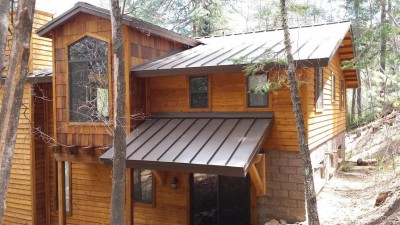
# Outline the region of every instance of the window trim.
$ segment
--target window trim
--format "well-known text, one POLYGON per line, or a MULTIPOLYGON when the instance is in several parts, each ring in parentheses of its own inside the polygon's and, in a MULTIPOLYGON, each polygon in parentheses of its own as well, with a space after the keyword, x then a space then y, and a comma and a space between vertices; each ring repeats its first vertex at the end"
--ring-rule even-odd
MULTIPOLYGON (((65 51, 64 50, 64 55, 66 67, 66 98, 66 121, 67 125, 73 125, 94 126, 92 125, 99 126, 110 126, 113 122, 112 117, 113 119, 113 94, 112 63, 112 53, 111 55, 112 45, 110 39, 103 37, 99 35, 87 32, 77 37, 63 46, 65 51), (108 49, 108 54, 107 58, 108 62, 108 81, 109 85, 108 89, 109 103, 109 118, 110 118, 107 122, 103 121, 86 121, 88 122, 82 121, 71 121, 70 118, 70 86, 69 61, 68 56, 69 50, 69 46, 86 37, 89 37, 97 39, 107 43, 108 49)), ((55 82, 52 83, 55 84, 55 82)))
POLYGON ((144 169, 142 168, 131 168, 131 198, 132 206, 135 207, 139 206, 140 207, 155 208, 156 206, 156 184, 157 186, 156 180, 154 175, 153 170, 147 169, 151 171, 152 175, 152 202, 147 202, 139 201, 135 200, 134 191, 134 186, 135 188, 134 181, 135 183, 134 174, 134 170, 137 169, 144 169))
POLYGON ((322 67, 316 67, 315 70, 315 83, 314 81, 315 87, 315 106, 316 112, 323 112, 324 106, 323 92, 324 88, 324 78, 323 73, 324 68, 322 67), (320 71, 321 79, 321 87, 318 87, 318 77, 320 71), (319 97, 322 96, 321 100, 321 106, 318 106, 319 97), (319 93, 318 96, 319 96, 317 99, 317 93, 319 93))
MULTIPOLYGON (((69 211, 66 211, 65 214, 67 216, 72 216, 72 208, 73 210, 72 203, 72 180, 72 176, 71 167, 72 163, 69 161, 61 161, 65 164, 66 163, 68 164, 69 172, 68 170, 69 190, 69 201, 68 199, 69 205, 69 211)), ((58 161, 56 160, 54 160, 55 164, 54 163, 55 167, 55 176, 54 174, 55 180, 55 213, 56 211, 58 216, 59 209, 58 188, 58 161)), ((68 202, 66 201, 65 201, 66 203, 68 202)))
POLYGON ((332 93, 331 97, 332 99, 331 100, 333 104, 336 100, 336 76, 334 72, 332 70, 331 72, 331 91, 332 93))
POLYGON ((340 110, 346 109, 345 108, 345 100, 346 96, 345 91, 345 84, 344 80, 341 79, 340 82, 340 97, 339 95, 340 99, 340 108, 339 106, 340 110))
POLYGON ((211 95, 211 75, 206 74, 204 75, 188 75, 187 78, 187 94, 188 98, 187 107, 188 111, 199 112, 204 112, 211 111, 211 100, 212 102, 211 95), (198 77, 207 77, 208 88, 207 97, 207 107, 205 108, 192 108, 191 105, 191 97, 190 84, 190 80, 191 78, 195 78, 198 77))
MULTIPOLYGON (((245 99, 246 108, 249 109, 255 110, 256 109, 271 109, 271 94, 269 90, 266 95, 267 101, 267 105, 265 106, 250 106, 249 103, 249 79, 248 81, 249 76, 246 76, 245 79, 246 94, 244 95, 246 96, 245 99)), ((268 80, 270 79, 270 75, 268 73, 266 74, 255 74, 255 76, 260 75, 266 75, 268 80)))

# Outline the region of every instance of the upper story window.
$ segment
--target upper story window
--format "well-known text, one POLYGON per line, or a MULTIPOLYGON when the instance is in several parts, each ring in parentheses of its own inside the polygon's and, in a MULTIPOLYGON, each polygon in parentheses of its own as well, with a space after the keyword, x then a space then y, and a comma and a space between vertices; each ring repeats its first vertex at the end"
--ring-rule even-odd
POLYGON ((268 107, 268 102, 269 94, 267 93, 262 93, 262 91, 257 91, 257 89, 261 87, 267 83, 268 79, 268 75, 266 74, 259 74, 255 75, 251 75, 247 77, 247 106, 257 108, 268 107))
POLYGON ((189 80, 190 104, 190 108, 208 108, 208 77, 206 76, 199 76, 197 77, 190 77, 189 80))
POLYGON ((81 122, 90 122, 108 121, 109 117, 109 99, 108 64, 108 43, 88 36, 87 36, 68 46, 69 81, 69 99, 70 121, 81 122))
POLYGON ((153 202, 153 180, 152 171, 148 169, 134 169, 132 175, 133 173, 133 192, 132 196, 134 197, 134 202, 151 203, 153 202))
POLYGON ((323 69, 322 67, 318 67, 317 69, 316 67, 315 82, 315 94, 316 108, 318 109, 322 109, 323 107, 323 69))

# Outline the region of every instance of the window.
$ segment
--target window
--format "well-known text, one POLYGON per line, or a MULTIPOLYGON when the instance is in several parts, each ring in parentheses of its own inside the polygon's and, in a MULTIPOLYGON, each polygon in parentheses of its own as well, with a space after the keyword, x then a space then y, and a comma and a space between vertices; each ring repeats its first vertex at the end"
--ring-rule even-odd
POLYGON ((153 180, 152 171, 148 169, 134 169, 132 174, 133 178, 133 187, 132 191, 133 191, 132 195, 134 198, 134 202, 151 203, 153 202, 153 180))
POLYGON ((322 67, 318 67, 317 69, 316 67, 315 84, 315 94, 316 108, 318 109, 322 109, 323 107, 323 69, 322 67))
POLYGON ((87 36, 70 45, 68 49, 69 79, 69 93, 70 121, 82 122, 86 122, 90 121, 95 122, 104 121, 108 121, 109 117, 109 93, 108 89, 109 85, 108 80, 108 43, 91 37, 87 36))
POLYGON ((340 82, 340 108, 342 109, 344 108, 345 98, 345 91, 344 82, 342 79, 340 82))
MULTIPOLYGON (((70 213, 71 211, 71 197, 70 186, 71 188, 70 181, 70 163, 67 161, 66 161, 62 163, 64 165, 65 171, 65 186, 63 187, 65 190, 65 205, 66 213, 70 213)), ((56 190, 55 194, 56 198, 56 210, 58 211, 59 202, 58 195, 58 163, 59 162, 55 161, 55 178, 56 186, 55 184, 56 190)))
POLYGON ((208 108, 208 77, 206 76, 201 76, 197 77, 191 77, 189 78, 190 94, 190 108, 208 108))
POLYGON ((332 97, 332 102, 336 101, 335 100, 335 95, 336 89, 335 85, 336 87, 335 75, 332 71, 331 73, 331 83, 332 95, 331 99, 332 97))
POLYGON ((256 91, 256 89, 261 87, 267 83, 268 79, 268 75, 266 74, 260 74, 256 75, 252 75, 247 77, 247 106, 256 108, 259 107, 268 107, 268 102, 269 94, 267 93, 261 93, 256 91))

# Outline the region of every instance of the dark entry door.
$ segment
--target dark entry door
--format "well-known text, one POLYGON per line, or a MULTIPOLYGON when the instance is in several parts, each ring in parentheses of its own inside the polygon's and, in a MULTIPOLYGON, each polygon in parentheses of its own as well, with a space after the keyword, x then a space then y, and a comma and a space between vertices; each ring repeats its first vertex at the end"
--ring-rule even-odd
POLYGON ((250 224, 250 190, 248 177, 244 178, 220 176, 205 174, 193 174, 192 181, 192 194, 191 198, 192 206, 191 215, 192 221, 192 225, 246 225, 250 224))

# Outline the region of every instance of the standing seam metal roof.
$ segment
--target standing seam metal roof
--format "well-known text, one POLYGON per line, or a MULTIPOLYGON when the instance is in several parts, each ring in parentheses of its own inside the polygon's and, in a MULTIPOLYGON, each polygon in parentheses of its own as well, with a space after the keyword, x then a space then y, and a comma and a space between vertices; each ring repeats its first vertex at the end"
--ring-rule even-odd
MULTIPOLYGON (((274 30, 222 36, 206 37, 198 39, 204 44, 192 48, 175 54, 159 58, 134 67, 130 70, 138 77, 165 76, 192 73, 197 71, 204 73, 204 68, 209 72, 220 72, 227 68, 232 68, 241 69, 244 64, 251 63, 257 63, 267 56, 268 59, 277 62, 285 59, 284 37, 282 29, 274 30), (217 71, 210 71, 213 69, 217 71)), ((304 66, 326 66, 337 50, 351 27, 351 22, 341 22, 336 23, 290 28, 290 32, 292 43, 292 50, 295 60, 299 67, 304 66)))
MULTIPOLYGON (((146 121, 136 128, 127 138, 127 167, 155 169, 156 170, 177 171, 195 173, 207 173, 231 176, 245 176, 254 156, 258 151, 264 138, 272 123, 272 114, 268 113, 178 113, 174 114, 161 114, 153 115, 151 119, 146 121)), ((113 147, 99 158, 110 166, 112 163, 113 147)))

